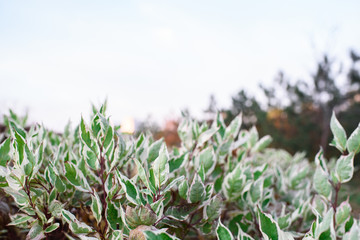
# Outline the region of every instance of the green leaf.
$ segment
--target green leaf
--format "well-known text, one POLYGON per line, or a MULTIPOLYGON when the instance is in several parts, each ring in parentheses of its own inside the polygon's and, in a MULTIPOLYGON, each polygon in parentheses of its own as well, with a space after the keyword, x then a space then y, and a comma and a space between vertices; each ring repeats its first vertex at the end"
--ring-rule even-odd
POLYGON ((57 193, 58 193, 56 189, 57 188, 53 188, 50 193, 48 202, 49 204, 55 200, 56 198, 57 193))
POLYGON ((346 133, 344 129, 339 122, 336 117, 335 112, 333 112, 332 115, 330 123, 330 127, 332 132, 334 136, 335 147, 339 149, 342 153, 343 152, 346 150, 346 144, 347 138, 346 133))
POLYGON ((345 232, 348 232, 351 228, 352 227, 354 222, 354 218, 350 215, 350 217, 348 221, 346 222, 345 227, 345 232))
POLYGON ((25 162, 24 160, 24 171, 26 175, 31 177, 32 173, 35 163, 36 163, 34 154, 32 153, 27 144, 25 144, 25 148, 26 158, 27 161, 25 162))
POLYGON ((58 192, 63 193, 61 192, 65 192, 66 188, 66 186, 63 182, 60 177, 56 177, 55 184, 55 186, 58 192))
POLYGON ((14 122, 12 121, 9 122, 10 125, 10 129, 14 132, 18 133, 23 139, 26 139, 26 132, 14 122))
POLYGON ((188 200, 192 203, 194 203, 199 202, 203 200, 205 196, 205 187, 200 178, 198 174, 196 174, 192 183, 189 190, 188 200))
POLYGON ((10 146, 11 142, 10 138, 7 138, 0 146, 0 166, 4 166, 5 167, 7 163, 10 159, 10 154, 9 156, 10 150, 10 146))
POLYGON ((56 176, 54 169, 54 166, 51 164, 49 164, 45 170, 45 177, 46 181, 47 181, 52 184, 55 184, 56 176))
POLYGON ((63 219, 68 223, 72 232, 76 234, 83 234, 93 232, 92 228, 84 223, 77 220, 75 216, 70 212, 64 209, 63 208, 62 213, 63 219))
POLYGON ((208 220, 210 222, 218 218, 220 215, 222 208, 222 203, 223 201, 220 196, 216 195, 217 196, 214 196, 204 208, 204 218, 208 220))
POLYGON ((107 131, 106 136, 104 140, 103 145, 104 149, 107 149, 111 142, 112 142, 114 133, 113 130, 114 129, 110 126, 109 126, 107 131))
POLYGON ((296 170, 295 169, 291 172, 290 177, 290 184, 292 188, 294 188, 298 186, 298 185, 304 181, 301 180, 305 179, 308 174, 310 169, 309 168, 309 164, 301 164, 301 166, 298 166, 296 170))
POLYGON ((25 223, 29 221, 31 222, 35 219, 33 217, 25 215, 26 216, 22 215, 17 216, 16 218, 14 218, 12 222, 7 225, 11 225, 9 226, 13 225, 15 226, 18 225, 25 223))
POLYGON ((261 233, 263 234, 264 238, 271 240, 278 240, 279 238, 278 232, 278 228, 277 224, 270 215, 262 212, 261 212, 259 208, 259 222, 261 233))
POLYGON ((61 218, 62 213, 61 212, 64 207, 64 205, 58 201, 57 200, 53 200, 55 201, 52 201, 49 205, 48 209, 49 211, 52 215, 53 216, 57 218, 61 218))
POLYGON ((234 118, 230 124, 226 129, 224 137, 224 139, 226 139, 231 136, 231 137, 235 139, 237 136, 239 132, 242 122, 242 113, 239 114, 239 115, 234 118))
POLYGON ((56 230, 59 226, 59 223, 55 223, 49 226, 45 229, 45 233, 49 233, 56 230))
POLYGON ((239 225, 237 225, 238 227, 238 235, 237 239, 240 240, 253 240, 255 239, 251 237, 251 236, 244 232, 243 231, 239 225))
POLYGON ((150 147, 149 148, 148 163, 150 163, 154 161, 159 155, 160 148, 162 147, 163 143, 163 139, 160 139, 156 141, 157 142, 152 143, 150 147))
POLYGON ((201 226, 200 227, 201 232, 205 234, 210 234, 212 230, 212 224, 208 222, 207 222, 201 226))
POLYGON ((126 180, 125 183, 125 187, 126 191, 125 189, 127 196, 128 196, 134 201, 136 201, 133 203, 138 203, 139 194, 137 189, 135 185, 129 180, 126 180))
POLYGON ((143 143, 145 139, 144 133, 141 133, 137 140, 136 141, 136 148, 139 148, 143 143))
POLYGON ((335 239, 331 237, 331 230, 329 229, 321 233, 318 239, 321 240, 330 240, 335 239))
POLYGON ((268 167, 268 164, 263 164, 263 165, 256 167, 253 172, 254 172, 253 175, 254 180, 256 180, 261 176, 262 176, 265 171, 268 167))
POLYGON ((91 149, 93 149, 92 146, 92 142, 90 134, 90 132, 88 131, 84 121, 82 117, 81 119, 80 128, 80 136, 83 142, 91 149))
POLYGON ((35 154, 36 162, 34 158, 34 165, 33 172, 36 174, 42 166, 42 165, 44 158, 44 150, 45 146, 44 148, 45 143, 42 142, 38 148, 36 150, 35 154))
POLYGON ((213 171, 216 165, 216 157, 214 151, 212 147, 207 147, 201 151, 197 157, 200 165, 203 164, 206 175, 210 175, 213 171))
POLYGON ((225 131, 226 131, 226 127, 221 113, 219 112, 218 112, 216 117, 216 121, 214 121, 214 122, 219 129, 218 130, 218 134, 220 135, 221 139, 224 139, 225 131))
POLYGON ((346 156, 344 156, 344 155, 339 158, 336 163, 335 171, 341 182, 342 183, 344 183, 350 181, 353 176, 354 168, 353 163, 354 157, 354 153, 351 153, 346 156))
POLYGON ((123 222, 121 212, 121 208, 120 204, 113 202, 108 202, 107 205, 106 214, 106 218, 108 222, 111 229, 114 230, 121 229, 122 225, 123 227, 123 222))
POLYGON ((97 138, 98 138, 100 133, 101 129, 100 119, 98 114, 95 114, 95 115, 92 121, 91 125, 91 129, 93 133, 93 135, 97 138))
POLYGON ((291 222, 291 214, 289 214, 291 213, 287 214, 278 218, 277 223, 278 221, 279 228, 283 230, 284 229, 288 228, 290 226, 291 222))
POLYGON ((229 154, 229 151, 231 146, 233 142, 233 139, 231 138, 227 141, 223 142, 217 150, 218 154, 218 155, 223 157, 228 154, 229 154))
POLYGON ((7 194, 11 195, 16 203, 17 204, 21 206, 27 206, 25 205, 29 204, 29 200, 27 195, 24 191, 19 189, 17 190, 16 190, 12 188, 6 188, 8 189, 4 189, 7 194))
POLYGON ((192 126, 192 130, 194 138, 197 139, 197 137, 198 139, 200 132, 201 134, 200 129, 199 125, 197 121, 194 121, 192 126))
POLYGON ((342 224, 346 222, 344 221, 347 221, 350 215, 351 211, 351 207, 348 201, 345 201, 341 203, 340 206, 338 206, 336 210, 337 210, 335 216, 337 226, 342 224))
POLYGON ((200 147, 201 146, 211 138, 219 129, 220 128, 211 128, 202 133, 200 135, 197 142, 197 147, 200 147))
POLYGON ((134 159, 137 169, 138 175, 141 180, 148 189, 152 191, 152 193, 156 194, 156 190, 151 183, 150 185, 148 179, 144 168, 141 163, 140 163, 138 159, 134 159))
POLYGON ((15 138, 16 148, 18 155, 18 164, 21 166, 23 163, 25 155, 25 138, 24 138, 16 131, 14 132, 15 138))
POLYGON ((228 200, 233 200, 237 198, 242 195, 242 190, 244 186, 246 178, 245 174, 241 171, 241 167, 239 163, 234 170, 230 173, 226 175, 224 180, 222 184, 222 189, 225 196, 228 200))
POLYGON ((258 132, 255 126, 254 126, 250 129, 249 134, 248 142, 249 146, 250 147, 254 147, 255 145, 258 141, 259 137, 258 132))
POLYGON ((121 230, 114 230, 111 234, 110 240, 123 240, 123 231, 121 230))
POLYGON ((182 144, 185 148, 189 150, 190 149, 193 147, 193 142, 195 136, 193 136, 192 126, 192 122, 190 119, 186 118, 184 118, 180 123, 178 127, 178 134, 181 140, 182 144))
POLYGON ((169 169, 170 173, 174 172, 176 170, 180 169, 186 162, 189 156, 189 155, 190 154, 186 153, 179 156, 178 156, 174 158, 169 161, 169 169))
POLYGON ((189 186, 188 187, 188 182, 189 181, 185 180, 179 185, 179 189, 178 189, 180 197, 184 198, 182 199, 187 199, 187 195, 189 186))
POLYGON ((224 176, 223 175, 219 175, 221 176, 217 177, 214 183, 214 189, 216 193, 218 193, 222 190, 222 186, 224 178, 224 176))
POLYGON ((156 183, 154 171, 151 167, 149 170, 149 183, 150 189, 153 189, 151 190, 156 192, 157 191, 156 187, 156 183))
POLYGON ((77 171, 75 165, 71 163, 68 162, 64 164, 65 166, 65 176, 69 181, 69 182, 75 186, 80 186, 81 184, 80 180, 77 175, 77 171))
POLYGON ((155 185, 158 189, 167 181, 169 173, 169 165, 168 163, 169 157, 165 143, 163 143, 160 149, 158 157, 155 159, 152 165, 152 168, 154 172, 155 180, 155 185))
POLYGON ((330 199, 332 191, 332 187, 328 180, 328 177, 326 173, 319 167, 317 167, 315 172, 313 180, 314 188, 318 193, 329 199, 330 199))
POLYGON ((140 205, 133 208, 129 206, 126 207, 126 213, 125 217, 128 224, 131 228, 135 228, 141 225, 146 225, 150 226, 154 224, 157 220, 157 216, 151 208, 147 206, 145 206, 140 205))
POLYGON ((118 171, 116 171, 120 184, 124 190, 126 194, 126 197, 128 200, 136 205, 140 203, 140 194, 138 189, 134 183, 125 176, 124 176, 118 171))
MULTIPOLYGON (((315 238, 318 239, 332 239, 330 238, 331 232, 329 231, 333 226, 333 218, 334 212, 332 208, 330 208, 323 218, 322 219, 322 220, 316 228, 315 231, 315 238), (326 235, 329 238, 325 238, 326 235)), ((317 220, 318 222, 319 220, 319 216, 317 220)))
POLYGON ((219 240, 233 240, 234 238, 229 229, 221 223, 220 219, 219 218, 218 224, 216 230, 216 235, 219 240))
POLYGON ((327 204, 324 199, 324 198, 319 195, 315 195, 317 196, 314 196, 314 198, 312 202, 313 202, 312 205, 313 203, 313 208, 321 215, 325 215, 327 208, 327 204))
POLYGON ((360 122, 358 126, 352 133, 347 141, 347 148, 349 152, 354 152, 352 153, 357 154, 360 150, 360 122))
MULTIPOLYGON (((179 240, 179 238, 178 238, 160 230, 160 232, 152 231, 144 231, 144 232, 146 236, 146 240, 179 240)), ((141 239, 140 237, 139 239, 141 239)))
POLYGON ((25 176, 21 171, 20 169, 16 169, 12 171, 11 170, 10 174, 6 175, 6 180, 10 188, 15 191, 19 191, 19 190, 23 189, 23 187, 25 180, 25 176))
POLYGON ((45 238, 45 234, 44 234, 42 226, 37 222, 35 222, 28 233, 26 237, 26 240, 40 240, 45 238))
POLYGON ((102 204, 100 199, 97 193, 94 188, 93 193, 93 195, 91 197, 92 200, 91 207, 92 212, 98 224, 99 222, 100 224, 101 218, 102 208, 102 204))
POLYGON ((83 174, 82 171, 80 171, 79 167, 70 162, 67 162, 63 165, 65 165, 65 176, 70 183, 77 189, 83 192, 90 192, 91 190, 88 182, 87 181, 87 180, 83 174))
POLYGON ((252 153, 259 152, 263 150, 267 147, 269 146, 272 141, 272 137, 268 135, 263 137, 262 137, 254 146, 251 150, 252 153))
POLYGON ((198 172, 198 176, 199 175, 202 182, 204 183, 205 181, 205 172, 203 164, 202 165, 201 163, 200 168, 198 172))
POLYGON ((92 151, 87 150, 86 153, 86 157, 85 159, 87 164, 91 169, 95 170, 99 169, 100 166, 97 160, 97 158, 96 154, 92 151))
POLYGON ((326 162, 323 155, 323 150, 321 147, 319 151, 316 155, 315 158, 315 163, 318 167, 319 165, 325 173, 328 172, 327 165, 326 167, 326 162))
POLYGON ((171 206, 166 210, 165 215, 171 218, 181 221, 186 220, 189 215, 192 212, 197 208, 197 204, 184 204, 176 206, 171 206))
POLYGON ((259 178, 254 182, 253 183, 250 188, 250 192, 251 200, 253 203, 256 203, 260 201, 262 197, 263 193, 263 178, 259 178))
POLYGON ((166 196, 165 195, 163 199, 160 199, 150 204, 150 207, 157 216, 157 217, 154 218, 158 218, 162 216, 163 214, 164 208, 164 204, 166 200, 165 201, 166 196))
POLYGON ((345 234, 344 235, 342 239, 343 240, 357 240, 359 239, 360 231, 359 227, 357 225, 353 225, 353 226, 350 231, 345 234))
POLYGON ((43 212, 36 206, 34 210, 39 219, 39 223, 41 223, 41 225, 47 221, 47 218, 44 212, 43 212))
POLYGON ((139 160, 142 164, 143 163, 147 162, 148 154, 148 138, 141 134, 137 141, 135 145, 136 147, 136 153, 135 158, 139 160))
POLYGON ((164 194, 176 185, 178 182, 183 180, 184 178, 184 176, 181 176, 173 180, 168 184, 167 185, 163 191, 162 191, 164 194))
POLYGON ((210 198, 214 190, 214 188, 213 184, 208 184, 207 186, 206 184, 205 191, 205 197, 204 197, 203 201, 208 201, 210 198))

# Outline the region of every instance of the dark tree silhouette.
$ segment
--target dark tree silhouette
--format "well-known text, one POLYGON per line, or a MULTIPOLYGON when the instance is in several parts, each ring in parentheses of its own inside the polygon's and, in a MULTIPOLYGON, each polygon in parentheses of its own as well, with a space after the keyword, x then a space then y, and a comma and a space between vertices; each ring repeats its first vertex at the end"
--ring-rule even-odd
POLYGON ((307 151, 310 156, 314 156, 318 150, 319 144, 328 155, 332 155, 331 149, 327 147, 327 143, 331 140, 331 132, 329 126, 332 111, 335 111, 348 133, 355 128, 360 116, 360 75, 359 70, 360 56, 354 51, 350 51, 351 67, 344 71, 339 63, 325 54, 316 64, 315 70, 308 80, 298 80, 294 82, 287 78, 285 74, 281 72, 276 76, 271 86, 259 86, 266 98, 266 102, 262 105, 257 98, 251 96, 241 89, 238 94, 232 98, 232 106, 228 109, 223 109, 226 114, 226 122, 230 122, 238 113, 243 112, 244 118, 244 127, 248 128, 253 125, 257 125, 261 135, 270 134, 274 139, 273 146, 285 148, 293 153, 299 151, 307 151), (341 78, 347 79, 343 84, 338 83, 341 78))

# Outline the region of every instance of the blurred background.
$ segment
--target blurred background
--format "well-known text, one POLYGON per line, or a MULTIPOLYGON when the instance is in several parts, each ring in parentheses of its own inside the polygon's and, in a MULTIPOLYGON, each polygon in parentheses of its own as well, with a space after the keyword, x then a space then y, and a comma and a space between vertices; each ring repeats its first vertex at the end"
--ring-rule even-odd
POLYGON ((328 147, 331 137, 329 124, 333 109, 349 135, 360 120, 360 1, 268 1, 264 2, 250 1, 126 1, 0 1, 0 114, 8 114, 9 109, 22 116, 29 115, 26 124, 43 123, 46 127, 61 132, 69 120, 76 125, 81 116, 88 116, 91 110, 91 104, 99 105, 107 99, 108 111, 114 124, 121 125, 124 132, 135 133, 145 130, 153 132, 157 138, 164 137, 168 145, 178 145, 179 141, 176 131, 181 111, 203 121, 211 119, 218 110, 227 122, 242 111, 244 115, 244 127, 257 126, 261 135, 269 134, 274 137, 273 147, 282 147, 291 152, 306 151, 311 159, 322 145, 328 157, 332 157, 332 149, 328 147))

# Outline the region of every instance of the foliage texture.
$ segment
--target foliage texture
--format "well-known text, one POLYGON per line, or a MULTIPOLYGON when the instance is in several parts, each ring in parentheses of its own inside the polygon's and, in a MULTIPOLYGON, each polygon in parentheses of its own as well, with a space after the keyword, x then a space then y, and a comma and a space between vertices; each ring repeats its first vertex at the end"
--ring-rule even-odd
MULTIPOLYGON (((184 117, 178 129, 181 146, 169 149, 162 139, 154 140, 151 136, 142 134, 136 138, 130 135, 120 134, 106 115, 106 103, 99 109, 94 109, 89 123, 82 118, 78 126, 73 129, 68 125, 61 136, 38 125, 25 130, 24 125, 14 114, 5 118, 9 130, 0 146, 0 185, 4 196, 12 198, 17 208, 16 213, 12 213, 1 234, 15 227, 26 233, 26 239, 109 239, 113 240, 128 239, 248 239, 360 239, 360 221, 351 216, 351 207, 348 201, 340 202, 338 194, 342 184, 350 180, 354 172, 353 161, 360 148, 360 126, 348 137, 333 113, 331 121, 331 130, 334 136, 333 146, 340 151, 338 159, 326 160, 321 149, 313 162, 309 162, 302 153, 291 155, 287 151, 267 148, 271 141, 271 136, 260 137, 255 127, 241 131, 242 117, 240 113, 227 127, 219 113, 210 125, 184 117)), ((7 214, 1 220, 6 221, 7 214)))

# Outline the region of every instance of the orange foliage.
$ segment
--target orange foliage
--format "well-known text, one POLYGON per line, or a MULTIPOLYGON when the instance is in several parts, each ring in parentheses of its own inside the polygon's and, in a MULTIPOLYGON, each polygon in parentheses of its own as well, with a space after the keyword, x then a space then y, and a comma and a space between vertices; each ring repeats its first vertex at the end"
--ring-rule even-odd
POLYGON ((158 139, 159 139, 163 137, 165 142, 169 147, 174 146, 180 146, 181 142, 181 141, 178 135, 177 130, 179 123, 178 121, 174 120, 167 120, 164 127, 160 132, 156 133, 155 138, 158 139))

